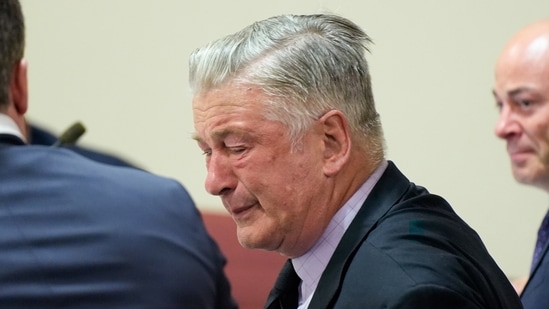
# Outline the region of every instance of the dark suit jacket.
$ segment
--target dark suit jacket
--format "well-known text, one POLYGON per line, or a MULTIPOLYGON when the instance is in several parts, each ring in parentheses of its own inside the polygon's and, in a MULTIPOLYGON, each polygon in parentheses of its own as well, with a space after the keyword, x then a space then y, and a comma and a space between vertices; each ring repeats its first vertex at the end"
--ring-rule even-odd
POLYGON ((7 139, 0 139, 0 309, 112 308, 234 308, 228 283, 223 270, 225 260, 214 241, 206 233, 200 215, 186 191, 178 182, 131 168, 114 167, 92 161, 66 149, 41 146, 17 146, 7 139))
POLYGON ((521 295, 521 299, 525 309, 549 309, 549 252, 548 246, 546 246, 538 263, 534 266, 529 279, 521 295))
MULTIPOLYGON (((456 215, 448 203, 440 197, 428 193, 424 188, 416 186, 400 173, 393 163, 389 162, 388 167, 374 188, 344 235, 321 278, 309 308, 410 308, 421 309, 478 308, 489 309, 522 308, 518 297, 510 283, 488 253, 478 235, 456 215)), ((291 264, 287 263, 276 282, 265 308, 292 308, 279 306, 286 298, 293 298, 287 290, 294 291, 297 284, 291 270, 291 264)))
MULTIPOLYGON (((82 155, 95 161, 111 165, 129 167, 136 167, 135 164, 131 163, 127 160, 111 154, 105 152, 101 152, 90 148, 80 146, 72 145, 64 145, 63 147, 74 151, 82 155)), ((31 124, 28 128, 29 143, 35 145, 44 145, 48 146, 52 145, 56 142, 58 138, 48 131, 40 127, 31 124)))

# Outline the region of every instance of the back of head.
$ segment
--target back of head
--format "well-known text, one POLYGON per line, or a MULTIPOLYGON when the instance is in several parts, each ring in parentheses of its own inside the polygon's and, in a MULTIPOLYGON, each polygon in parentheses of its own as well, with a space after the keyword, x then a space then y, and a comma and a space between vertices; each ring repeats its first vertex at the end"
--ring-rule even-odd
POLYGON ((283 122, 288 128, 295 143, 309 125, 329 110, 337 109, 343 112, 349 121, 351 130, 356 140, 367 143, 371 157, 380 160, 383 156, 383 138, 379 116, 375 109, 368 66, 365 56, 370 39, 362 29, 347 19, 333 15, 281 15, 257 22, 236 33, 213 42, 193 52, 190 57, 190 85, 195 94, 208 91, 230 83, 259 85, 270 99, 265 111, 267 119, 283 122))
POLYGON ((12 72, 15 64, 23 57, 25 41, 24 19, 20 4, 18 0, 2 0, 0 3, 0 111, 4 110, 7 106, 9 102, 9 85, 12 72))

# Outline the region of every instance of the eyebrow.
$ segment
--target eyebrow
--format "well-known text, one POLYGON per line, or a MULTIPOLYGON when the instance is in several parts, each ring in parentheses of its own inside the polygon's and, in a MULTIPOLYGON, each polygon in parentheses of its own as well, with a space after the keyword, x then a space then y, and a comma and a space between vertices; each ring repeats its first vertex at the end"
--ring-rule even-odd
POLYGON ((198 134, 197 132, 193 132, 191 137, 192 139, 198 142, 202 142, 203 140, 198 134))
MULTIPOLYGON (((215 140, 222 140, 228 136, 231 135, 243 135, 245 134, 245 130, 243 130, 231 128, 232 129, 225 129, 218 131, 214 131, 210 136, 215 140)), ((192 139, 196 140, 198 142, 203 142, 203 138, 201 138, 196 132, 192 134, 192 139)))
MULTIPOLYGON (((507 95, 512 97, 524 92, 534 91, 536 90, 530 87, 523 87, 525 86, 514 89, 510 90, 511 91, 506 92, 507 95)), ((498 96, 494 88, 492 91, 493 96, 497 98, 498 96)))
POLYGON ((522 92, 530 91, 534 90, 528 87, 521 87, 516 89, 515 89, 508 92, 509 95, 513 96, 518 94, 522 92))

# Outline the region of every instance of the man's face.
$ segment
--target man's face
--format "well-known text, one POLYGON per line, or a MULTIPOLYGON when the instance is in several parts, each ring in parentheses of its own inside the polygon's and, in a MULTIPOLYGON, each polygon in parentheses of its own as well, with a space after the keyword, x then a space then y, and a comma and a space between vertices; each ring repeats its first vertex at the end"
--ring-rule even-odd
POLYGON ((299 256, 308 250, 320 236, 331 215, 327 215, 324 209, 329 191, 326 187, 322 166, 323 158, 323 136, 316 122, 305 135, 301 145, 292 151, 286 127, 282 123, 265 119, 263 115, 265 96, 259 88, 234 85, 228 85, 195 96, 193 100, 193 111, 196 139, 206 158, 207 174, 205 186, 209 193, 220 196, 224 205, 237 224, 237 233, 240 243, 246 247, 277 251, 287 256, 299 256))
POLYGON ((500 116, 495 128, 496 135, 507 142, 507 150, 510 156, 512 169, 515 179, 522 183, 536 186, 549 191, 549 38, 544 36, 533 40, 523 41, 519 40, 514 44, 509 44, 500 57, 497 63, 496 68, 494 95, 500 112, 500 116))

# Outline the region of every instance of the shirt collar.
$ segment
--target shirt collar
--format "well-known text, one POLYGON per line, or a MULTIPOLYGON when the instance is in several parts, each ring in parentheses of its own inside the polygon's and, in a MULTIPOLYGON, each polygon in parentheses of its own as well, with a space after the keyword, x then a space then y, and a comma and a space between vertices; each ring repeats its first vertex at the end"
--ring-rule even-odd
POLYGON ((19 128, 13 119, 5 114, 0 113, 0 133, 8 134, 16 136, 22 140, 26 142, 27 139, 24 137, 19 128))
POLYGON ((341 239, 374 186, 378 181, 389 164, 384 159, 374 172, 338 211, 331 220, 322 235, 312 248, 302 256, 295 258, 291 260, 295 270, 298 275, 302 280, 299 293, 299 302, 310 301, 312 295, 319 281, 322 274, 341 239))

